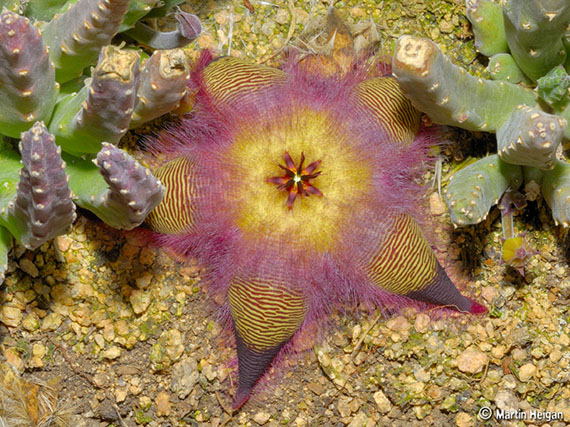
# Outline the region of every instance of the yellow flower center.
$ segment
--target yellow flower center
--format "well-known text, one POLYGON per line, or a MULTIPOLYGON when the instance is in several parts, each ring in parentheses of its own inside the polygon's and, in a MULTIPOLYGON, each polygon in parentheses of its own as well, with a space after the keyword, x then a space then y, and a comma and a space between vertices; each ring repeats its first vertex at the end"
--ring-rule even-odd
POLYGON ((276 240, 292 241, 301 248, 309 247, 318 251, 330 250, 338 240, 338 233, 348 226, 355 206, 372 190, 373 163, 366 153, 360 151, 354 139, 339 121, 331 117, 328 112, 300 108, 273 120, 267 120, 267 116, 243 125, 235 135, 233 144, 225 156, 227 165, 231 165, 228 175, 229 183, 233 189, 228 196, 231 211, 237 225, 245 237, 261 243, 276 240), (306 192, 312 197, 296 197, 292 200, 291 191, 298 193, 306 192), (312 163, 303 168, 300 158, 309 159, 312 163), (300 163, 296 165, 289 153, 293 154, 300 163), (276 192, 275 183, 282 188, 276 192))

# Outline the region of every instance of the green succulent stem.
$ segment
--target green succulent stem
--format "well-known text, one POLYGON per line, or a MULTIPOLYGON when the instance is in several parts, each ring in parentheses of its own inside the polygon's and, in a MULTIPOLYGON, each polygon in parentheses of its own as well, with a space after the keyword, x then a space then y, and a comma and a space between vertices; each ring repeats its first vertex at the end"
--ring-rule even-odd
POLYGON ((508 119, 497 131, 497 142, 499 155, 503 161, 513 164, 531 166, 546 170, 553 168, 557 149, 563 139, 567 124, 566 120, 538 109, 521 105, 514 109, 508 119))
POLYGON ((554 67, 565 62, 566 52, 563 42, 564 35, 570 22, 570 3, 566 0, 551 0, 547 1, 535 0, 503 0, 503 11, 505 32, 510 51, 522 71, 533 81, 543 76, 554 67))
POLYGON ((509 117, 513 109, 522 104, 533 107, 537 105, 537 95, 531 90, 508 82, 484 80, 471 75, 450 61, 433 42, 427 39, 405 35, 398 38, 393 60, 393 72, 405 94, 419 110, 427 113, 433 122, 440 124, 458 126, 467 130, 495 132, 509 117))
POLYGON ((542 186, 541 188, 544 199, 552 210, 552 215, 556 225, 561 224, 565 227, 570 226, 570 165, 568 162, 557 160, 553 169, 548 171, 543 172, 542 186))
POLYGON ((18 0, 0 0, 0 11, 3 11, 4 8, 11 12, 18 13, 20 12, 20 1, 18 0))
POLYGON ((68 0, 28 0, 25 11, 26 16, 41 21, 46 21, 46 22, 50 20, 68 4, 68 0))
POLYGON ((16 150, 12 149, 10 145, 0 140, 0 218, 5 214, 11 201, 16 197, 17 187, 19 180, 19 171, 22 167, 20 156, 16 150))
POLYGON ((12 236, 9 231, 5 228, 0 225, 0 283, 2 283, 4 279, 6 270, 8 265, 8 254, 12 246, 12 236))
POLYGON ((520 69, 511 55, 507 53, 499 53, 490 57, 488 66, 487 68, 490 73, 493 80, 498 80, 507 81, 514 84, 518 83, 526 79, 523 73, 520 69))
POLYGON ((172 7, 179 5, 185 2, 187 0, 160 0, 161 6, 153 9, 149 14, 144 17, 149 18, 158 18, 166 16, 169 11, 170 11, 172 7))
POLYGON ((157 6, 162 3, 158 0, 131 0, 129 4, 128 10, 119 28, 119 32, 123 32, 131 28, 142 18, 146 16, 157 6))
MULTIPOLYGON (((15 196, 6 202, 6 198, 12 194, 14 188, 3 191, 3 206, 0 212, 0 224, 9 230, 14 237, 26 248, 35 249, 48 240, 58 235, 65 234, 75 219, 75 207, 72 201, 64 163, 61 157, 61 148, 55 145, 55 139, 47 130, 43 122, 37 122, 31 129, 23 134, 19 145, 23 168, 18 171, 19 179, 15 187, 15 196)), ((12 185, 14 172, 14 157, 5 156, 3 160, 12 177, 12 185)))
POLYGON ((489 57, 496 54, 508 52, 508 46, 503 21, 503 14, 501 6, 497 3, 487 0, 466 0, 466 14, 472 25, 473 32, 476 38, 475 45, 476 49, 484 55, 489 57))
POLYGON ((15 201, 17 197, 17 193, 20 180, 20 170, 22 166, 20 155, 5 144, 4 143, 0 156, 0 182, 2 182, 2 187, 0 191, 0 227, 5 228, 20 241, 21 237, 25 235, 28 227, 24 218, 18 217, 15 213, 15 201))
POLYGON ((453 175, 444 193, 447 204, 453 224, 460 225, 476 224, 486 218, 491 207, 496 204, 504 193, 508 190, 514 191, 518 189, 522 183, 522 170, 520 166, 507 163, 501 160, 498 155, 494 154, 485 157, 460 170, 453 175))

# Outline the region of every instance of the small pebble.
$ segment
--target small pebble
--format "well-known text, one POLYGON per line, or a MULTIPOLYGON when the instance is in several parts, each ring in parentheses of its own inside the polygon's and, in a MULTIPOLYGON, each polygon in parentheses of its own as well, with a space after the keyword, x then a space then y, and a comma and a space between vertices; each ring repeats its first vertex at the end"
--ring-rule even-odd
POLYGON ((134 280, 135 281, 137 288, 143 290, 147 288, 150 284, 152 280, 153 276, 150 272, 146 272, 143 274, 134 280))
POLYGON ((516 348, 510 352, 514 360, 517 361, 522 361, 526 359, 527 357, 527 353, 525 350, 518 348, 516 348))
POLYGON ((112 346, 107 349, 108 350, 103 351, 102 356, 107 359, 111 360, 116 359, 121 356, 121 348, 117 346, 112 346))
POLYGON ((114 393, 115 395, 115 399, 117 403, 120 403, 125 401, 128 394, 128 390, 125 388, 117 388, 114 393))
POLYGON ((208 365, 203 368, 202 372, 206 377, 209 382, 211 382, 215 380, 217 376, 217 372, 216 368, 212 365, 208 365))
POLYGON ((229 21, 229 12, 225 10, 224 10, 214 14, 214 20, 215 20, 217 24, 222 25, 220 26, 228 25, 229 21))
POLYGON ((438 216, 444 214, 447 210, 446 206, 439 194, 437 192, 433 192, 429 197, 429 205, 430 213, 434 216, 438 216))
POLYGON ((395 332, 403 333, 407 333, 411 327, 411 326, 407 319, 403 316, 399 316, 390 319, 386 322, 386 326, 391 330, 395 332))
POLYGON ((199 374, 196 360, 189 358, 185 358, 173 365, 172 370, 171 384, 170 388, 172 392, 176 394, 180 399, 184 399, 188 396, 199 379, 199 374))
POLYGON ((41 330, 44 331, 55 331, 61 324, 63 320, 62 321, 62 316, 58 313, 51 313, 42 319, 41 326, 41 330))
POLYGON ((129 299, 132 307, 135 314, 141 314, 145 312, 150 305, 151 299, 150 293, 144 292, 140 290, 136 289, 135 291, 134 289, 129 299))
POLYGON ((277 13, 275 14, 274 19, 278 24, 284 25, 290 22, 290 15, 288 11, 284 9, 279 9, 277 13))
POLYGON ((262 411, 257 413, 256 413, 253 418, 256 423, 260 425, 262 425, 266 424, 269 420, 271 416, 271 414, 267 412, 262 411))
POLYGON ((294 420, 295 425, 298 427, 303 427, 307 426, 307 421, 305 417, 299 416, 294 420))
POLYGON ((455 419, 455 423, 457 427, 470 427, 475 425, 474 421, 471 415, 465 412, 462 412, 458 413, 455 419))
POLYGON ((519 370, 519 377, 520 381, 525 382, 527 382, 533 378, 535 374, 537 369, 535 365, 531 363, 527 363, 527 364, 522 365, 519 370))
POLYGON ((156 413, 158 417, 166 416, 170 416, 171 410, 170 395, 166 392, 159 392, 155 400, 156 408, 156 413))
POLYGON ((431 377, 429 370, 427 370, 423 368, 418 368, 413 371, 413 373, 415 378, 419 381, 423 383, 425 383, 429 381, 431 377))
POLYGON ((422 333, 426 333, 429 329, 430 321, 431 321, 428 315, 424 313, 419 313, 416 318, 414 323, 414 327, 417 332, 422 333))
POLYGON ((25 317, 22 322, 22 327, 29 332, 32 332, 40 328, 40 322, 39 318, 37 314, 32 312, 25 317))
POLYGON ((340 415, 344 418, 349 416, 353 413, 352 412, 350 405, 350 399, 347 397, 341 397, 338 402, 337 406, 337 410, 338 410, 340 415))
POLYGON ((23 316, 23 312, 19 308, 13 307, 7 305, 0 308, 0 322, 7 326, 14 327, 18 326, 22 320, 23 316))
MULTIPOLYGON (((549 357, 550 359, 553 363, 557 363, 562 357, 562 353, 560 350, 556 349, 555 349, 550 353, 549 357)), ((25 320, 24 321, 25 323, 25 320)))
POLYGON ((519 405, 517 399, 515 395, 512 391, 508 390, 499 390, 496 394, 494 399, 495 403, 499 409, 506 411, 516 411, 519 405))
POLYGON ((61 235, 63 236, 58 236, 55 240, 58 249, 62 252, 67 252, 69 249, 72 242, 72 239, 65 235, 61 235))
POLYGON ((35 278, 39 275, 39 272, 37 268, 34 264, 33 262, 26 258, 22 258, 19 263, 20 269, 32 277, 35 278))
POLYGON ((487 364, 488 358, 485 354, 477 350, 465 349, 459 356, 457 360, 458 365, 458 369, 462 372, 473 374, 477 373, 482 371, 485 365, 487 364))
POLYGON ((381 390, 375 392, 373 396, 375 402, 377 406, 378 410, 381 414, 387 414, 392 408, 391 402, 389 400, 381 390))
POLYGON ((348 427, 364 427, 368 425, 369 425, 369 420, 365 412, 363 411, 359 411, 353 418, 348 427))

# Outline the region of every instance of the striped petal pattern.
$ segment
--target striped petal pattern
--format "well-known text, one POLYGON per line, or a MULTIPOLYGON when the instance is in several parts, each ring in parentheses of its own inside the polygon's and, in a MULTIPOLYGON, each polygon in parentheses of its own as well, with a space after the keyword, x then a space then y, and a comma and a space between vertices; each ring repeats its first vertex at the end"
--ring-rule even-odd
POLYGON ((161 181, 166 188, 166 193, 160 204, 147 216, 146 223, 153 231, 164 234, 177 234, 186 232, 190 230, 194 224, 194 211, 192 201, 196 196, 195 191, 193 167, 192 162, 186 157, 179 157, 165 164, 153 172, 155 177, 161 181))
POLYGON ((411 144, 414 140, 419 128, 421 113, 413 107, 412 103, 404 95, 396 79, 392 77, 378 77, 366 80, 356 86, 355 91, 356 102, 367 109, 372 118, 376 120, 385 126, 386 130, 396 141, 400 141, 406 145, 411 144))
POLYGON ((382 289, 420 301, 443 306, 449 306, 460 311, 475 313, 486 312, 485 308, 461 295, 438 262, 430 246, 416 222, 410 215, 401 214, 394 217, 382 233, 384 237, 369 256, 365 269, 371 282, 382 289))
POLYGON ((427 283, 432 281, 436 273, 437 261, 429 245, 414 219, 410 215, 402 214, 393 218, 390 228, 386 231, 385 238, 381 241, 372 255, 366 268, 371 281, 386 290, 401 295, 420 289, 427 283))
POLYGON ((271 88, 280 82, 284 82, 286 78, 286 74, 282 71, 274 68, 256 64, 252 64, 236 58, 228 57, 222 57, 210 63, 204 71, 203 76, 205 85, 208 89, 208 93, 219 103, 230 104, 236 101, 240 96, 249 95, 256 92, 271 88))
POLYGON ((235 330, 239 364, 239 385, 234 402, 234 408, 238 408, 246 402, 255 384, 270 364, 283 345, 288 341, 299 328, 305 317, 306 308, 304 296, 299 292, 286 283, 281 283, 269 278, 257 279, 249 279, 235 278, 231 283, 228 294, 228 298, 235 330))

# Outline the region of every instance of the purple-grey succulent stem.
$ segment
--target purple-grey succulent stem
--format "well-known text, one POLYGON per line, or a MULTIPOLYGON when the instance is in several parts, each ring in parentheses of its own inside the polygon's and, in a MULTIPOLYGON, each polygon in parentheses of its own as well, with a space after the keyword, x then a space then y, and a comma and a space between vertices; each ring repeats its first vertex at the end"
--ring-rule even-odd
POLYGON ((186 84, 190 76, 188 60, 182 48, 171 50, 158 50, 143 64, 140 85, 137 94, 138 101, 131 119, 130 128, 134 128, 145 122, 167 113, 178 107, 181 99, 186 94, 187 88, 186 84))
POLYGON ((175 12, 175 17, 178 23, 177 30, 169 32, 163 32, 157 31, 139 22, 138 21, 133 28, 124 33, 138 42, 148 46, 154 49, 171 49, 183 47, 199 36, 201 32, 201 26, 199 18, 195 15, 181 11, 175 12))
POLYGON ((20 181, 18 185, 15 200, 9 204, 8 209, 17 222, 10 222, 16 227, 8 228, 21 244, 30 249, 35 249, 48 240, 52 238, 67 232, 76 217, 75 208, 65 169, 65 163, 61 157, 61 148, 55 145, 55 137, 48 132, 43 122, 36 122, 29 131, 23 133, 19 147, 22 158, 23 167, 20 171, 20 181))
POLYGON ((36 120, 48 120, 53 110, 56 100, 59 86, 55 83, 55 70, 49 59, 46 47, 43 43, 38 29, 33 26, 28 19, 18 15, 5 9, 0 15, 0 133, 17 139, 22 131, 27 131, 36 120))
POLYGON ((101 143, 104 141, 116 144, 127 131, 134 108, 139 81, 139 52, 132 50, 123 50, 111 45, 102 49, 97 66, 92 72, 92 79, 79 93, 70 95, 65 99, 59 102, 50 125, 50 129, 56 136, 59 144, 66 151, 74 154, 95 153, 101 149, 101 143))
POLYGON ((56 67, 56 79, 60 82, 68 81, 80 75, 83 69, 95 61, 102 47, 108 45, 113 37, 118 31, 120 25, 129 7, 129 0, 79 0, 71 6, 62 14, 57 16, 42 28, 42 36, 49 49, 49 54, 56 67))
MULTIPOLYGON (((101 196, 101 206, 94 212, 108 224, 114 227, 126 229, 131 229, 141 224, 149 213, 159 204, 163 197, 165 189, 158 179, 153 176, 148 169, 141 166, 134 158, 124 151, 110 144, 104 143, 94 162, 99 168, 101 174, 109 186, 109 190, 101 196)), ((98 201, 92 199, 93 203, 98 201)))

